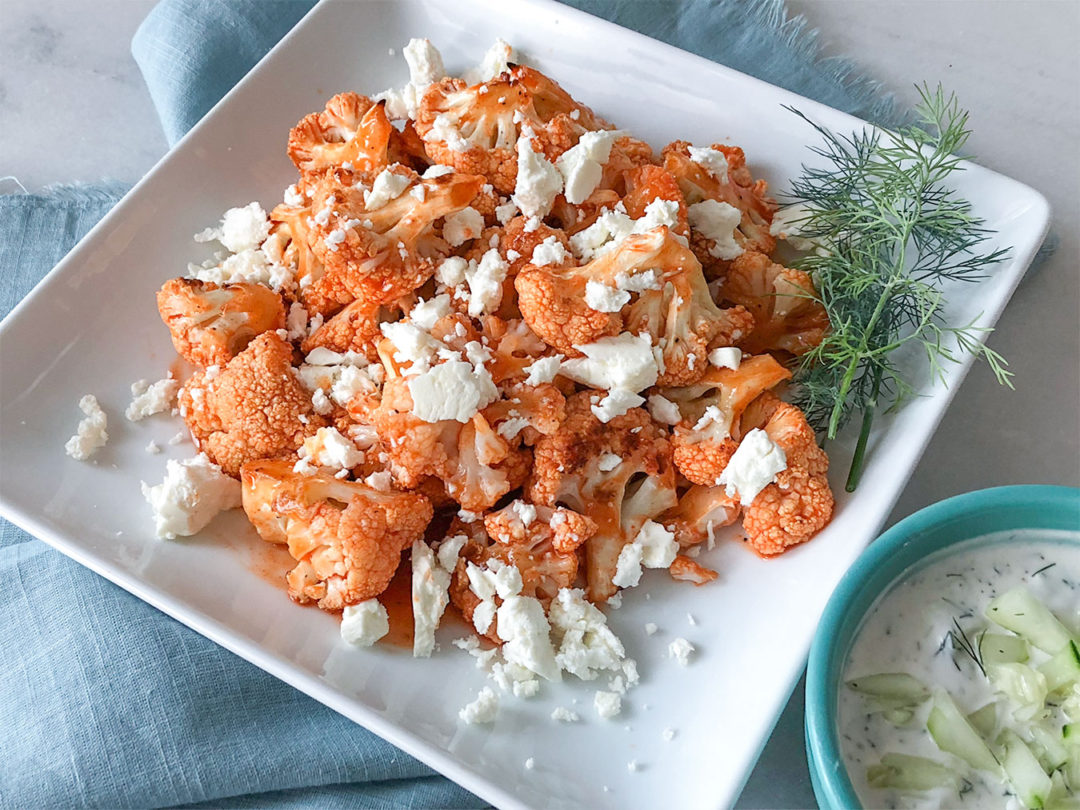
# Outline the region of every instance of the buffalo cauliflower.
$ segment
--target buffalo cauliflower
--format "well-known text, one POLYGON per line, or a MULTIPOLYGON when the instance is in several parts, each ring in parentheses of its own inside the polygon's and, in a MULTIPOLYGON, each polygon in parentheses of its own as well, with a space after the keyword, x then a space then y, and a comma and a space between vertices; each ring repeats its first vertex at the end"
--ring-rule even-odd
POLYGON ((534 465, 526 489, 532 502, 553 507, 562 505, 588 516, 597 524, 597 531, 585 544, 588 591, 591 601, 600 602, 615 594, 617 589, 613 582, 621 549, 636 537, 643 524, 675 505, 676 497, 674 468, 671 462, 671 447, 664 430, 652 421, 644 410, 634 408, 604 424, 591 411, 593 392, 584 391, 570 397, 566 404, 566 417, 558 431, 539 440, 534 449, 534 465))
POLYGON ((433 515, 432 506, 422 494, 377 490, 362 483, 345 481, 317 472, 310 475, 295 474, 287 461, 251 461, 242 466, 243 508, 261 536, 269 542, 284 543, 297 564, 286 576, 290 596, 300 604, 315 602, 325 610, 337 610, 375 597, 384 591, 400 564, 401 552, 422 536, 433 515))
POLYGON ((166 282, 157 294, 158 309, 165 324, 169 329, 174 346, 179 354, 199 367, 223 366, 244 349, 256 335, 285 327, 285 312, 281 296, 265 286, 247 283, 230 284, 222 287, 214 283, 185 278, 176 278, 166 282))
POLYGON ((311 395, 300 382, 292 366, 293 347, 276 332, 265 332, 250 342, 246 348, 217 373, 198 372, 183 385, 178 396, 181 412, 199 448, 228 474, 237 477, 244 462, 260 459, 284 458, 293 456, 305 439, 326 423, 313 411, 311 395))
POLYGON ((734 260, 718 290, 721 298, 750 311, 754 318, 754 329, 739 343, 747 352, 782 351, 801 356, 822 342, 829 325, 828 316, 817 295, 812 279, 806 272, 781 266, 760 252, 746 252, 734 260))

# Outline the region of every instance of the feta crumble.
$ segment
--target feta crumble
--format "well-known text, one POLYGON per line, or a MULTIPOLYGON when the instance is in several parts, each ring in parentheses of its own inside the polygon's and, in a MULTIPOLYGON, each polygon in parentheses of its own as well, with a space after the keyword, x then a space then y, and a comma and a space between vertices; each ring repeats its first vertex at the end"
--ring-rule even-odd
POLYGON ((266 213, 258 202, 254 201, 245 206, 228 209, 223 216, 219 226, 206 229, 193 237, 198 242, 218 241, 232 253, 237 254, 258 248, 267 238, 272 227, 266 213))
POLYGON ((648 520, 644 524, 633 541, 622 548, 618 557, 616 574, 613 578, 613 583, 622 588, 634 587, 639 583, 643 567, 654 568, 668 568, 674 560, 678 552, 678 546, 674 539, 674 534, 658 523, 648 520))
POLYGON ((653 419, 663 424, 670 425, 678 425, 682 418, 681 414, 677 405, 659 394, 653 394, 648 397, 648 410, 653 419))
POLYGON ((574 723, 579 722, 580 718, 578 713, 561 706, 554 708, 551 714, 551 720, 564 723, 574 723))
POLYGON ((470 420, 477 411, 498 399, 499 393, 490 375, 482 365, 478 368, 471 363, 460 360, 449 360, 408 379, 408 387, 413 403, 412 413, 420 419, 429 423, 453 420, 464 424, 470 420))
POLYGON ((67 455, 77 460, 84 461, 93 456, 96 451, 105 445, 108 439, 106 415, 100 406, 95 396, 87 394, 80 399, 78 405, 85 416, 78 424, 76 433, 65 443, 65 451, 67 455))
POLYGON ((734 370, 738 369, 741 362, 742 355, 742 351, 735 347, 719 347, 709 352, 708 357, 710 364, 717 368, 726 368, 734 370))
POLYGON ((542 153, 533 149, 531 139, 531 130, 526 126, 522 126, 522 133, 517 142, 518 167, 513 201, 526 217, 543 217, 548 214, 556 196, 563 190, 562 177, 559 172, 542 153))
POLYGON ((713 257, 725 260, 733 260, 745 252, 735 239, 735 233, 741 222, 742 214, 738 209, 727 203, 709 199, 692 205, 688 208, 688 219, 692 228, 708 239, 713 240, 714 244, 709 248, 709 252, 713 257))
POLYGON ((167 461, 165 479, 161 484, 152 487, 143 482, 141 491, 153 510, 157 538, 172 539, 178 536, 189 536, 201 530, 220 512, 241 506, 241 483, 220 471, 220 467, 210 461, 203 452, 193 458, 167 461))
POLYGON ((699 165, 716 178, 722 184, 728 183, 728 177, 729 165, 725 155, 721 152, 710 147, 701 147, 689 146, 688 150, 691 161, 699 165))
POLYGON ((608 472, 613 470, 621 464, 623 459, 619 455, 612 453, 604 453, 599 457, 597 464, 598 469, 603 472, 608 472))
POLYGON ((382 170, 373 182, 372 189, 364 191, 364 202, 366 211, 373 211, 381 208, 394 199, 400 196, 410 184, 411 180, 407 175, 394 173, 393 169, 399 164, 395 164, 382 170))
POLYGON ((649 622, 645 624, 645 631, 647 635, 652 636, 658 631, 658 627, 655 623, 649 622))
POLYGON ((548 616, 552 630, 552 640, 556 647, 556 661, 563 670, 583 680, 595 680, 601 671, 619 671, 624 664, 625 652, 623 644, 608 626, 605 614, 585 599, 583 591, 575 589, 561 589, 556 599, 552 601, 548 616))
POLYGON ((601 180, 603 166, 609 159, 612 146, 615 140, 624 133, 617 131, 601 131, 589 131, 582 135, 576 145, 562 154, 557 160, 556 165, 564 180, 565 188, 564 194, 568 202, 575 205, 584 202, 593 192, 601 180))
POLYGON ((344 608, 340 628, 341 638, 349 644, 360 647, 369 647, 389 633, 389 622, 387 610, 377 599, 370 599, 355 605, 349 605, 344 608))
POLYGON ((569 255, 556 236, 553 235, 546 238, 534 248, 531 259, 531 264, 538 266, 558 265, 565 261, 569 255))
POLYGON ((550 628, 541 603, 534 597, 511 595, 504 598, 497 611, 497 634, 504 642, 502 649, 503 656, 508 663, 518 665, 550 681, 561 681, 561 674, 550 639, 550 628))
POLYGON ((594 696, 594 706, 597 713, 602 719, 610 719, 620 714, 622 701, 620 695, 615 692, 597 690, 594 696))
POLYGON ((497 694, 489 687, 485 686, 479 693, 476 699, 462 708, 459 712, 459 718, 469 724, 490 724, 494 721, 498 711, 499 702, 497 694))
POLYGON ((619 312, 630 300, 630 293, 593 280, 586 281, 585 303, 592 309, 601 312, 619 312))
POLYGON ((324 427, 318 429, 315 434, 305 439, 300 451, 301 461, 305 460, 315 466, 332 470, 349 470, 363 463, 365 458, 364 453, 357 448, 352 440, 342 434, 335 427, 324 427))
MULTIPOLYGON (((429 545, 422 538, 414 541, 412 548, 412 580, 411 587, 414 623, 413 657, 429 657, 434 649, 435 643, 434 634, 449 600, 448 591, 451 580, 452 570, 443 566, 441 557, 437 558, 429 545)), ((449 563, 450 554, 443 555, 449 563)), ((456 566, 456 554, 453 561, 456 566)), ((458 552, 462 546, 457 545, 458 552)))
POLYGON ((465 71, 463 75, 464 80, 470 85, 478 84, 492 80, 508 70, 510 63, 518 61, 515 51, 506 41, 498 37, 485 54, 481 62, 477 67, 465 71))
POLYGON ((686 667, 689 663, 689 657, 695 650, 694 645, 682 637, 678 637, 671 642, 668 648, 669 657, 675 659, 681 666, 686 667))
POLYGON ((409 318, 418 328, 429 332, 440 319, 450 314, 450 295, 444 293, 427 300, 419 300, 409 312, 409 318))
POLYGON ((533 386, 552 382, 559 373, 564 355, 558 354, 553 356, 540 358, 524 369, 527 375, 524 383, 533 386))
POLYGON ((453 247, 457 247, 468 241, 479 237, 484 227, 484 220, 482 215, 474 208, 470 206, 445 217, 443 232, 443 238, 453 247))
POLYGON ((786 454, 769 436, 766 432, 755 427, 744 436, 735 452, 717 480, 717 485, 724 485, 729 497, 738 496, 743 507, 751 504, 756 496, 768 485, 775 482, 777 474, 787 468, 786 454))

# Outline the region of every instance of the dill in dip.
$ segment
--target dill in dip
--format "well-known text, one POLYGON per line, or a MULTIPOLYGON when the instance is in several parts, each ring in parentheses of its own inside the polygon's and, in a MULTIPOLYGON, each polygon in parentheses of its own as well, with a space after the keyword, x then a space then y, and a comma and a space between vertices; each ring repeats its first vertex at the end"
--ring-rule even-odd
POLYGON ((989 535, 961 543, 930 556, 896 582, 872 606, 855 637, 839 693, 838 724, 842 754, 853 785, 863 805, 869 808, 1036 808, 1075 807, 1080 799, 1080 541, 1080 532, 1024 530, 989 535))

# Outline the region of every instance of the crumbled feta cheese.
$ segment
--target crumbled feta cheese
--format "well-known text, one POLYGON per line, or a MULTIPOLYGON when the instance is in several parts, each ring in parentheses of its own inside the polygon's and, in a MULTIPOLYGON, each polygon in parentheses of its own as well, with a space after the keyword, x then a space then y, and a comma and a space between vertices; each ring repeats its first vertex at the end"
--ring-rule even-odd
POLYGON ((605 614, 585 599, 582 590, 561 589, 556 599, 552 601, 548 616, 552 630, 552 638, 557 648, 556 661, 563 670, 583 680, 593 680, 604 670, 619 670, 624 660, 625 652, 623 644, 608 626, 605 614))
POLYGON ((598 715, 604 719, 610 719, 620 714, 622 701, 621 697, 618 693, 607 691, 596 691, 594 697, 594 706, 598 715))
POLYGON ((150 441, 147 445, 145 449, 147 453, 154 454, 160 454, 162 451, 162 449, 158 443, 154 441, 150 441))
POLYGON ((503 599, 519 594, 523 586, 520 573, 516 567, 504 565, 492 567, 492 562, 487 563, 489 567, 485 569, 469 562, 466 568, 466 574, 472 591, 482 602, 474 609, 473 618, 474 627, 481 634, 487 633, 496 615, 497 607, 493 599, 497 593, 503 599))
POLYGON ((431 423, 450 420, 467 423, 477 411, 498 399, 499 393, 489 373, 482 366, 478 369, 470 363, 459 360, 450 360, 408 379, 408 385, 413 404, 412 413, 423 421, 431 423))
POLYGON ((172 409, 180 383, 172 378, 166 378, 152 384, 145 380, 141 380, 131 385, 132 401, 124 414, 129 421, 138 421, 146 417, 172 409))
POLYGON ((615 282, 616 288, 630 293, 637 292, 657 291, 663 289, 655 269, 647 269, 631 274, 622 271, 616 275, 615 282))
POLYGON ((421 539, 417 539, 412 545, 412 596, 414 627, 414 638, 413 653, 414 657, 429 657, 434 648, 435 643, 434 634, 448 602, 448 590, 451 579, 451 572, 442 567, 431 548, 421 539))
POLYGON ((470 295, 468 308, 469 316, 476 317, 490 313, 498 307, 502 300, 503 284, 510 268, 495 248, 485 252, 478 265, 471 261, 466 270, 466 280, 469 286, 470 295))
POLYGON ((182 443, 187 440, 188 436, 183 432, 178 432, 172 437, 167 441, 170 446, 176 446, 182 443))
POLYGON ((456 536, 445 538, 440 544, 437 552, 437 556, 439 564, 442 568, 451 573, 455 570, 460 552, 468 539, 465 535, 456 535, 456 536))
POLYGON ((410 71, 410 83, 419 89, 425 88, 432 83, 444 78, 446 74, 440 53, 427 38, 412 38, 402 51, 410 71))
POLYGON ((407 321, 380 324, 381 333, 393 344, 395 349, 394 360, 400 363, 408 363, 411 367, 406 371, 407 375, 419 374, 428 370, 437 352, 446 348, 444 344, 433 337, 426 331, 407 321))
POLYGON ((645 631, 647 635, 652 636, 657 632, 658 628, 656 624, 651 622, 645 623, 645 631))
POLYGON ((488 49, 478 67, 464 71, 463 78, 470 85, 474 85, 489 81, 497 77, 509 69, 509 63, 517 62, 517 56, 513 48, 503 39, 497 38, 493 45, 488 49))
POLYGON ((693 431, 700 431, 712 428, 713 435, 717 438, 727 438, 730 434, 730 421, 728 416, 715 405, 708 405, 693 427, 693 431))
POLYGON ((349 605, 344 608, 340 628, 340 636, 349 644, 360 647, 369 647, 389 633, 389 618, 385 607, 376 599, 370 599, 355 605, 349 605))
POLYGON ((677 425, 681 420, 681 415, 677 405, 659 394, 653 394, 648 397, 648 410, 653 419, 663 424, 670 425, 677 425))
POLYGON ((434 164, 426 169, 421 177, 424 179, 435 179, 444 175, 453 174, 455 170, 451 167, 441 164, 434 164))
POLYGON ((195 534, 207 525, 218 512, 241 506, 241 489, 240 482, 221 472, 220 467, 210 461, 203 452, 193 458, 167 461, 165 479, 161 484, 152 487, 142 482, 142 494, 153 509, 157 538, 168 539, 195 534))
POLYGON ((435 277, 438 282, 448 287, 457 287, 465 282, 469 263, 465 258, 455 256, 447 258, 440 263, 436 269, 435 277))
POLYGON ((305 440, 302 446, 304 457, 311 463, 317 466, 334 470, 351 469, 364 462, 364 455, 349 438, 343 435, 335 427, 324 427, 318 429, 316 433, 305 440))
POLYGON ((106 415, 100 406, 95 396, 87 394, 80 399, 78 406, 85 416, 78 424, 76 433, 65 443, 65 452, 71 457, 77 460, 87 460, 99 449, 105 445, 108 439, 106 415))
POLYGON ((619 455, 612 453, 603 453, 600 457, 597 463, 598 469, 603 472, 608 472, 615 469, 617 467, 622 463, 622 459, 619 455))
POLYGON ((555 264, 560 264, 566 260, 569 255, 563 246, 558 240, 556 236, 553 235, 548 237, 534 248, 531 259, 531 263, 536 266, 545 266, 555 264))
POLYGON ((505 226, 518 212, 518 206, 511 200, 506 201, 495 208, 495 215, 500 224, 505 226))
POLYGON ((678 552, 678 546, 674 539, 674 534, 658 523, 648 520, 643 524, 634 541, 624 546, 620 552, 617 563, 617 570, 613 580, 614 585, 625 588, 636 586, 640 580, 642 567, 655 568, 666 568, 670 566, 678 552))
POLYGON ((363 483, 372 489, 382 492, 390 492, 392 477, 390 471, 378 471, 370 474, 363 479, 363 483))
POLYGON ((617 336, 602 338, 595 342, 573 347, 584 354, 585 358, 575 358, 563 361, 560 373, 573 380, 594 388, 638 392, 655 384, 658 373, 655 355, 648 335, 635 336, 629 333, 623 333, 617 336))
POLYGON ((687 612, 687 620, 688 624, 695 627, 698 623, 695 617, 691 614, 687 612))
POLYGON ((495 431, 501 436, 509 441, 513 439, 523 430, 530 425, 529 419, 521 417, 511 417, 501 422, 495 431))
POLYGON ((709 352, 708 357, 709 362, 715 367, 719 368, 738 369, 741 362, 742 355, 742 351, 735 347, 719 347, 709 352))
POLYGON ((515 595, 504 598, 497 611, 497 633, 504 642, 502 652, 506 661, 523 667, 550 681, 561 681, 561 674, 550 639, 550 628, 541 603, 533 597, 515 595))
POLYGON ((394 165, 382 170, 373 182, 372 189, 364 192, 364 201, 366 210, 373 211, 383 207, 392 200, 400 196, 411 183, 410 177, 403 174, 397 174, 392 171, 398 164, 394 165))
POLYGON ((202 242, 217 240, 232 253, 239 253, 257 248, 265 241, 269 234, 271 225, 265 212, 259 203, 254 201, 243 207, 233 208, 226 211, 218 227, 206 229, 195 236, 195 241, 202 242))
POLYGON ((305 199, 303 195, 296 184, 292 184, 285 189, 283 196, 283 202, 287 205, 294 207, 300 207, 304 205, 305 199))
POLYGON ((670 727, 665 729, 662 733, 662 738, 667 742, 671 742, 675 737, 677 733, 675 729, 670 727))
POLYGON ((292 269, 286 268, 271 261, 264 250, 257 249, 247 249, 218 262, 209 262, 204 265, 188 265, 189 277, 223 286, 235 283, 254 283, 269 286, 275 290, 290 289, 296 284, 292 269))
POLYGON ((484 220, 482 215, 474 208, 470 206, 446 216, 443 231, 443 238, 453 247, 457 247, 468 241, 479 237, 484 227, 484 220))
MULTIPOLYGON (((580 260, 591 260, 617 248, 630 236, 651 231, 662 226, 672 229, 678 225, 678 202, 657 197, 646 207, 644 215, 636 220, 631 220, 621 202, 613 209, 604 209, 593 224, 570 237, 571 249, 580 260)), ((686 244, 688 240, 677 234, 672 234, 677 241, 686 244)))
POLYGON ((627 763, 627 768, 630 773, 634 773, 638 772, 642 768, 637 760, 632 760, 627 763))
POLYGON ((312 394, 312 402, 314 411, 320 415, 329 415, 333 410, 333 403, 322 389, 315 389, 312 394))
POLYGON ((290 305, 286 320, 286 327, 289 341, 296 341, 301 340, 307 337, 309 333, 309 315, 307 310, 300 302, 295 302, 290 305))
POLYGON ((587 280, 586 285, 585 302, 591 309, 601 312, 618 312, 630 301, 630 293, 593 280, 587 280))
POLYGON ((735 239, 735 233, 741 222, 741 211, 727 203, 709 199, 692 205, 688 208, 688 217, 690 226, 707 239, 713 240, 714 244, 709 249, 710 255, 723 260, 735 259, 745 251, 735 239))
POLYGON ((459 718, 469 724, 489 724, 495 721, 499 703, 497 694, 489 687, 485 686, 474 701, 468 704, 459 711, 459 718))
POLYGON ((567 723, 572 723, 579 722, 580 716, 575 712, 564 707, 560 706, 555 708, 551 714, 551 719, 558 722, 567 723))
POLYGON ((338 353, 319 347, 308 353, 303 364, 296 371, 302 384, 313 393, 313 404, 318 414, 326 415, 332 411, 334 402, 344 408, 355 395, 375 392, 386 374, 381 365, 371 364, 364 355, 353 351, 338 353))
POLYGON ((568 202, 575 205, 584 202, 591 194, 600 182, 603 166, 609 159, 612 146, 615 140, 624 134, 619 131, 601 131, 589 131, 582 135, 576 145, 562 154, 558 159, 556 165, 565 182, 565 196, 568 202))
POLYGON ((524 369, 527 375, 524 383, 533 386, 552 382, 560 371, 563 355, 559 354, 552 356, 540 358, 524 369))
POLYGON ((621 608, 623 603, 623 596, 621 592, 618 592, 607 599, 606 604, 616 610, 621 608))
POLYGON ((428 142, 444 142, 448 148, 456 152, 465 152, 469 150, 471 144, 462 135, 460 131, 446 114, 438 114, 434 120, 431 128, 424 136, 424 140, 428 142))
POLYGON ((524 765, 525 769, 529 770, 533 770, 535 766, 535 761, 533 757, 530 757, 525 760, 524 765))
POLYGON ((590 409, 599 421, 606 424, 615 418, 626 413, 629 409, 639 406, 645 402, 644 398, 630 391, 623 389, 615 389, 610 392, 597 403, 590 406, 590 409))
POLYGON ((409 319, 419 328, 426 331, 430 331, 437 321, 450 314, 450 296, 444 293, 427 300, 419 300, 409 312, 409 319))
POLYGON ((520 500, 515 500, 511 505, 514 512, 521 521, 524 527, 527 528, 537 519, 537 511, 534 505, 520 500))
POLYGON ((738 495, 742 506, 750 505, 763 488, 776 481, 777 474, 787 468, 786 454, 762 429, 754 428, 744 436, 735 452, 717 480, 717 485, 724 485, 729 498, 738 495))
POLYGON ((517 142, 518 167, 513 201, 526 217, 543 217, 548 214, 556 196, 563 188, 562 177, 557 169, 546 158, 542 153, 534 150, 529 135, 531 131, 526 127, 522 127, 523 131, 517 142))
POLYGON ((688 666, 690 654, 695 651, 695 646, 684 638, 678 637, 671 642, 668 649, 669 657, 676 659, 679 664, 684 667, 688 666))
POLYGON ((725 155, 721 152, 712 148, 706 148, 690 146, 688 150, 691 161, 703 167, 710 173, 722 184, 728 183, 728 175, 729 165, 725 155))

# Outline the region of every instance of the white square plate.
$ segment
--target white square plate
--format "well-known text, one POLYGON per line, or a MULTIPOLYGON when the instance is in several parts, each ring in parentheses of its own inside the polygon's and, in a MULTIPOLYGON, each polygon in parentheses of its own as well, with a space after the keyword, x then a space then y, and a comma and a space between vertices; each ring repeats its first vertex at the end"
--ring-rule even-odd
MULTIPOLYGON (((402 59, 387 54, 417 35, 433 39, 452 72, 471 66, 498 35, 600 114, 659 147, 675 138, 743 145, 754 171, 779 192, 807 158, 814 133, 781 106, 793 105, 839 133, 864 125, 852 117, 548 0, 390 3, 331 0, 316 7, 69 255, 0 326, 3 385, 0 394, 0 508, 8 518, 77 560, 219 643, 372 730, 500 807, 717 807, 733 802, 799 674, 819 615, 835 583, 883 523, 970 364, 947 368, 949 388, 924 386, 925 396, 876 424, 863 483, 853 497, 841 492, 852 436, 830 445, 838 504, 834 522, 813 542, 773 561, 761 561, 734 542, 723 542, 704 559, 722 573, 718 582, 697 590, 654 571, 609 619, 641 667, 642 681, 615 722, 598 719, 591 706, 596 683, 551 685, 534 701, 506 699, 493 728, 463 726, 456 714, 485 682, 472 659, 449 646, 462 628, 443 628, 440 654, 420 662, 397 648, 350 649, 339 640, 336 618, 291 604, 280 587, 257 575, 262 545, 239 513, 222 517, 204 534, 181 542, 157 542, 138 482, 160 480, 166 456, 190 455, 192 447, 164 445, 182 425, 164 416, 133 424, 123 419, 132 380, 162 377, 175 354, 153 303, 157 288, 203 254, 190 238, 228 208, 257 198, 269 206, 296 176, 284 150, 288 128, 334 93, 350 88, 370 94, 406 81, 402 59), (74 404, 83 393, 94 392, 110 415, 110 442, 91 465, 66 459, 62 445, 80 417, 74 404), (687 669, 665 656, 666 647, 675 636, 686 636, 698 649, 687 669), (573 706, 584 722, 567 726, 548 719, 554 705, 573 706), (151 456, 143 450, 150 438, 167 447, 167 455, 151 456), (662 628, 654 637, 643 632, 648 620, 662 628), (672 743, 661 738, 667 727, 678 730, 672 743)), ((973 165, 961 178, 962 189, 1013 256, 988 278, 951 295, 950 322, 993 324, 1045 234, 1049 208, 1038 192, 973 165)))

